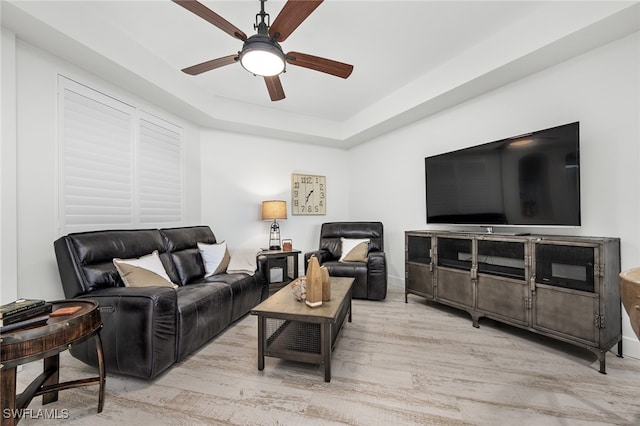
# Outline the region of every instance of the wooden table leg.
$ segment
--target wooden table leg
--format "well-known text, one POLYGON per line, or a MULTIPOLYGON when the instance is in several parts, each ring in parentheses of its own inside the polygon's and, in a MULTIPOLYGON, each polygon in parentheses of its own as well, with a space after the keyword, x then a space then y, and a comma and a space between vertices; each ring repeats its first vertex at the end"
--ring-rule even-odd
POLYGON ((12 426, 16 425, 19 419, 17 415, 16 408, 16 367, 11 368, 4 368, 0 369, 0 405, 2 409, 0 425, 4 426, 12 426))
POLYGON ((322 322, 320 325, 321 351, 324 367, 324 378, 325 382, 330 382, 331 378, 331 323, 322 322))
MULTIPOLYGON (((57 354, 44 359, 44 372, 52 371, 52 373, 43 384, 43 388, 50 385, 55 385, 59 383, 59 354, 57 354)), ((58 400, 58 391, 54 391, 43 394, 42 404, 44 405, 58 400)))
POLYGON ((100 334, 101 333, 97 332, 94 337, 96 345, 97 359, 98 363, 99 375, 99 397, 98 408, 97 412, 101 414, 104 404, 106 371, 100 334))
POLYGON ((265 337, 265 332, 266 318, 262 315, 258 315, 258 370, 263 372, 264 366, 264 359, 265 337))

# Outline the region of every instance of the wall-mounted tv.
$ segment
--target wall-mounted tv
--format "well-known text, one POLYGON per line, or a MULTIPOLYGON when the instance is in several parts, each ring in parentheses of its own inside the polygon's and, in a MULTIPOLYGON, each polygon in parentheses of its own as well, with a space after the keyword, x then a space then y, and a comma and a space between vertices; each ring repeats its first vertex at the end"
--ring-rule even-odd
POLYGON ((491 226, 495 225, 538 226, 577 226, 581 225, 580 193, 579 122, 572 123, 425 158, 426 194, 426 218, 428 224, 458 224, 491 226))

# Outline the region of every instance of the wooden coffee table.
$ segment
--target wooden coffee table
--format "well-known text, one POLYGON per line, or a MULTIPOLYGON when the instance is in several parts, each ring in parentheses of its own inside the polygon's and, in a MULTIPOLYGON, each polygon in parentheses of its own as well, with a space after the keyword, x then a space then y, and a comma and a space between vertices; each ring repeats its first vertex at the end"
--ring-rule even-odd
POLYGON ((0 377, 1 391, 0 400, 3 411, 0 415, 0 425, 15 425, 19 420, 21 414, 35 396, 43 395, 42 405, 58 400, 58 391, 66 389, 97 384, 99 388, 98 413, 102 411, 104 403, 105 368, 101 340, 99 334, 102 324, 97 302, 89 300, 52 301, 54 311, 59 308, 74 306, 81 306, 80 310, 74 314, 49 318, 46 324, 38 327, 13 330, 0 335, 0 377), (72 345, 87 339, 93 336, 95 340, 99 372, 99 376, 59 383, 59 353, 69 349, 72 345), (43 371, 21 394, 16 396, 16 366, 41 359, 45 360, 43 371))
POLYGON ((344 321, 348 317, 348 322, 352 322, 352 311, 351 307, 353 278, 331 277, 331 300, 316 308, 312 308, 296 300, 290 285, 286 286, 254 308, 251 313, 258 316, 258 370, 264 370, 264 356, 315 364, 324 365, 324 378, 327 383, 331 381, 331 354, 344 321))

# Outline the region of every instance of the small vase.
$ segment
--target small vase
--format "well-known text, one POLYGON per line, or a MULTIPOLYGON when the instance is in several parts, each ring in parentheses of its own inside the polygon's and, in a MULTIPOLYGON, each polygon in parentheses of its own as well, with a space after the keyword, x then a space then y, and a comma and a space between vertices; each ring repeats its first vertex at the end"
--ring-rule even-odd
POLYGON ((306 282, 306 293, 307 295, 305 303, 311 307, 318 307, 322 305, 323 297, 323 289, 322 285, 323 277, 321 269, 318 260, 315 256, 312 256, 309 261, 307 269, 306 282))
POLYGON ((330 301, 331 295, 331 289, 330 278, 328 270, 326 267, 322 266, 323 267, 320 267, 322 274, 322 302, 326 302, 330 301))

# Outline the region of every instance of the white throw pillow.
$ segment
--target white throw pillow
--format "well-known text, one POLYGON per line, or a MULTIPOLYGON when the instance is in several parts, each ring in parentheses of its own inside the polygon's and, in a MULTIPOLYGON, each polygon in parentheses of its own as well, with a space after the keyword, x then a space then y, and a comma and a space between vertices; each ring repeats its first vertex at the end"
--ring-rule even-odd
POLYGON ((177 287, 177 285, 171 282, 159 257, 159 253, 156 249, 151 254, 131 259, 126 259, 114 258, 113 262, 126 287, 166 286, 177 287))
POLYGON ((342 237, 341 240, 342 247, 341 256, 339 260, 341 262, 347 262, 351 261, 360 262, 367 262, 368 246, 370 239, 349 239, 342 237))
POLYGON ((225 241, 218 244, 207 244, 198 242, 197 245, 205 267, 205 277, 207 277, 225 272, 229 263, 230 258, 226 243, 225 241))
POLYGON ((257 268, 257 252, 255 249, 247 248, 241 248, 239 249, 234 249, 230 254, 230 260, 227 269, 227 273, 231 274, 236 273, 245 273, 250 275, 254 274, 257 268))

